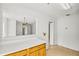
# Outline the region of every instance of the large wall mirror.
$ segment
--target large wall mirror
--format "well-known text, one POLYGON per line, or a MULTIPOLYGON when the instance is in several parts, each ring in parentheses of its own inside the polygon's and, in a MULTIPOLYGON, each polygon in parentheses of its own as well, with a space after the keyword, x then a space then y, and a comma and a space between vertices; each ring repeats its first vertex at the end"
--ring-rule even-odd
POLYGON ((36 33, 35 27, 36 29, 36 23, 35 22, 29 23, 24 23, 20 21, 16 21, 16 36, 23 35, 31 35, 36 33))
POLYGON ((33 19, 29 20, 31 19, 26 19, 26 17, 23 17, 23 20, 15 20, 10 18, 6 18, 3 23, 3 37, 16 36, 30 35, 32 35, 36 34, 36 21, 33 19))

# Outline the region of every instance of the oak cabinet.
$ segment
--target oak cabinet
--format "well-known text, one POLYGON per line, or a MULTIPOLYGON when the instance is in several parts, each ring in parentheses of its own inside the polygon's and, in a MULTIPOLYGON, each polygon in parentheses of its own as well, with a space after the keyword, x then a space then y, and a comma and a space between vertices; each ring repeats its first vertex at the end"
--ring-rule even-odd
POLYGON ((39 56, 45 56, 46 55, 46 51, 45 48, 43 48, 38 51, 39 52, 39 56))
POLYGON ((45 43, 37 46, 36 46, 26 49, 16 52, 5 55, 7 56, 45 56, 46 54, 46 47, 45 43))
POLYGON ((29 56, 38 56, 38 51, 35 51, 31 53, 30 52, 29 56))

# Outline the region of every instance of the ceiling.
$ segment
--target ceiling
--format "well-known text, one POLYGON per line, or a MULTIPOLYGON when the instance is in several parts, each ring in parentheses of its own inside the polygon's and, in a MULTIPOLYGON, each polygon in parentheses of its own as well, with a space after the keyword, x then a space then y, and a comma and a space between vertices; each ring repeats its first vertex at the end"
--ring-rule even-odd
MULTIPOLYGON (((79 4, 78 3, 75 3, 73 4, 73 3, 71 3, 72 9, 66 10, 63 9, 63 7, 60 5, 60 3, 4 3, 4 4, 2 4, 2 7, 4 11, 6 11, 7 12, 8 11, 8 12, 13 12, 14 13, 16 12, 16 13, 21 13, 21 14, 25 13, 25 12, 28 13, 28 12, 26 12, 25 10, 30 10, 31 12, 34 11, 34 12, 38 12, 50 17, 59 17, 65 15, 66 13, 74 14, 74 13, 78 13, 78 10, 79 10, 79 4), (6 11, 7 10, 7 11, 6 11)), ((30 15, 30 14, 29 15, 30 15)))

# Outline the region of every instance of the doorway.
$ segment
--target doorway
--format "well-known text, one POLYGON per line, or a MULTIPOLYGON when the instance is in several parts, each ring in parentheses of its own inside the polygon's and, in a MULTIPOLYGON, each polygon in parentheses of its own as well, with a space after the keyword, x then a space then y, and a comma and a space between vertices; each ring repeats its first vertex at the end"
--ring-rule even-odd
POLYGON ((55 42, 54 35, 54 22, 49 22, 49 29, 48 27, 49 32, 48 43, 48 47, 51 47, 49 46, 54 45, 54 40, 55 42))

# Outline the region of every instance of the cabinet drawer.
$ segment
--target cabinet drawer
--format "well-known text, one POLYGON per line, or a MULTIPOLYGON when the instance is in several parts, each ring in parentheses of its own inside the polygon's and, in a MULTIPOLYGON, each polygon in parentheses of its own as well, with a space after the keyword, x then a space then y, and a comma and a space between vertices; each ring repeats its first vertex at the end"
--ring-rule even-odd
POLYGON ((45 48, 45 44, 42 44, 38 46, 38 49, 45 48))
POLYGON ((6 55, 9 56, 23 56, 27 55, 27 50, 24 50, 20 51, 13 53, 6 55))

